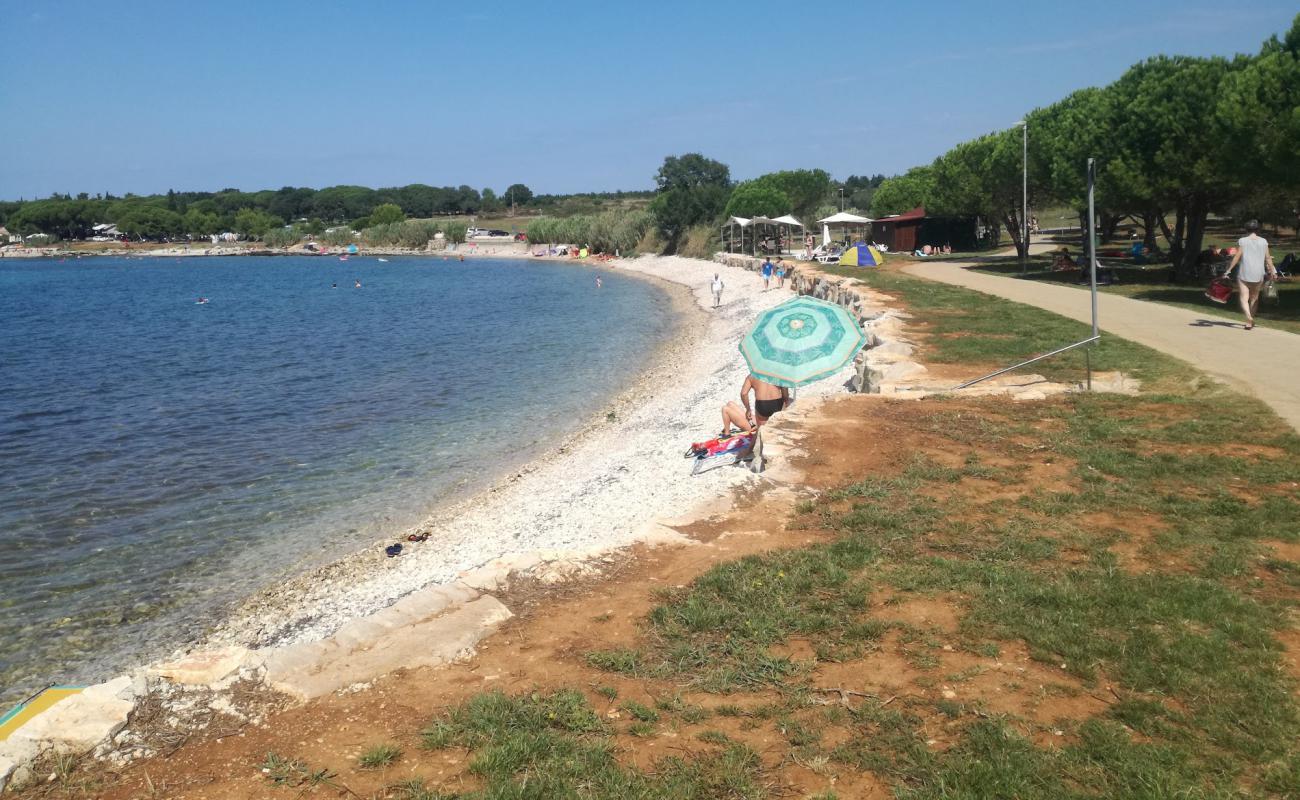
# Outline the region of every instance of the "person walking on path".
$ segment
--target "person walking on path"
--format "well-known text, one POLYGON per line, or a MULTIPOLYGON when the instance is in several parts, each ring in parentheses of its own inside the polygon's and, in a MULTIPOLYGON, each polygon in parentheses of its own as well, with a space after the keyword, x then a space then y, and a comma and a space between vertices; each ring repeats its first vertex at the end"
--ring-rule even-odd
POLYGON ((1237 286, 1241 307, 1246 318, 1245 331, 1255 328, 1254 316, 1258 306, 1260 293, 1265 279, 1272 280, 1277 278, 1267 240, 1257 235, 1259 225, 1257 221, 1251 220, 1246 225, 1248 235, 1239 239, 1237 251, 1224 275, 1225 279, 1229 277, 1234 269, 1241 265, 1237 275, 1237 286))
POLYGON ((725 286, 718 273, 715 273, 710 286, 713 298, 713 308, 719 308, 721 303, 721 297, 725 286))
POLYGON ((765 258, 761 268, 761 272, 764 285, 764 291, 768 290, 773 271, 773 266, 769 258, 765 258))
POLYGON ((777 278, 778 289, 783 288, 785 273, 785 266, 782 259, 778 259, 775 269, 776 278, 777 278))

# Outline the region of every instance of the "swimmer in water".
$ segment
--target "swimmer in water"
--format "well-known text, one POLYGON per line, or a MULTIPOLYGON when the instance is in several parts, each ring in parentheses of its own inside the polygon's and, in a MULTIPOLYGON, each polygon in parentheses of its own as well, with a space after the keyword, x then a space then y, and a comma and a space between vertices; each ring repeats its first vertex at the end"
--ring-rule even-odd
POLYGON ((353 288, 362 288, 361 280, 357 279, 355 281, 355 287, 353 288))
POLYGON ((596 284, 596 288, 600 289, 602 286, 602 281, 600 277, 596 277, 595 284, 596 284))
POLYGON ((336 283, 332 283, 332 287, 330 288, 337 288, 337 283, 335 282, 336 283))

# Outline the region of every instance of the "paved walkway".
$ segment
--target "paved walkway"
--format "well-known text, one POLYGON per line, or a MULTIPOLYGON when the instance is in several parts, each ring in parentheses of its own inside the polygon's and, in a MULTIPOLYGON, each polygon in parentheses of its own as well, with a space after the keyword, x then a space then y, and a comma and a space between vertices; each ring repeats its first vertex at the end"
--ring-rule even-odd
MULTIPOLYGON (((1103 337, 1108 333, 1143 344, 1192 364, 1203 371, 1261 399, 1300 432, 1300 335, 1262 327, 1246 332, 1241 325, 1218 317, 1180 308, 1103 293, 1099 293, 1099 322, 1103 337)), ((1091 319, 1089 293, 1080 289, 972 271, 967 264, 952 262, 930 262, 906 266, 903 271, 913 275, 956 285, 1030 305, 1087 323, 1091 319)))

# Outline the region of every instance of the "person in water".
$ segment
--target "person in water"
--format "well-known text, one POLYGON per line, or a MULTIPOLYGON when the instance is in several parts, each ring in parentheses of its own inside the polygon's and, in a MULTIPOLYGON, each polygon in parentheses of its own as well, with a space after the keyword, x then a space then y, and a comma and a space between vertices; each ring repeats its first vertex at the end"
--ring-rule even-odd
POLYGON ((722 409, 723 427, 722 436, 729 435, 732 425, 745 431, 754 432, 764 424, 774 415, 788 406, 791 402, 789 390, 748 375, 742 385, 739 403, 731 401, 724 405, 722 409), (749 397, 752 391, 754 398, 752 410, 749 397))
POLYGON ((362 288, 362 284, 360 280, 356 278, 355 283, 355 287, 353 288, 362 288))

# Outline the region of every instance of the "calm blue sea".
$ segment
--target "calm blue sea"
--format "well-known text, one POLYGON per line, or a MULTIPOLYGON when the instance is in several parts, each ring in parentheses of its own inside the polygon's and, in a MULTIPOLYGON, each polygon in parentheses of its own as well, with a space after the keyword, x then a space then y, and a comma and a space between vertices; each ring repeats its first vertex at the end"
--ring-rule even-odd
POLYGON ((467 263, 431 258, 238 258, 0 261, 0 704, 48 682, 85 682, 163 652, 201 632, 224 606, 280 577, 334 558, 420 520, 433 507, 526 459, 594 415, 671 329, 668 297, 643 282, 606 273, 598 290, 591 270, 566 264, 479 260, 467 263))

